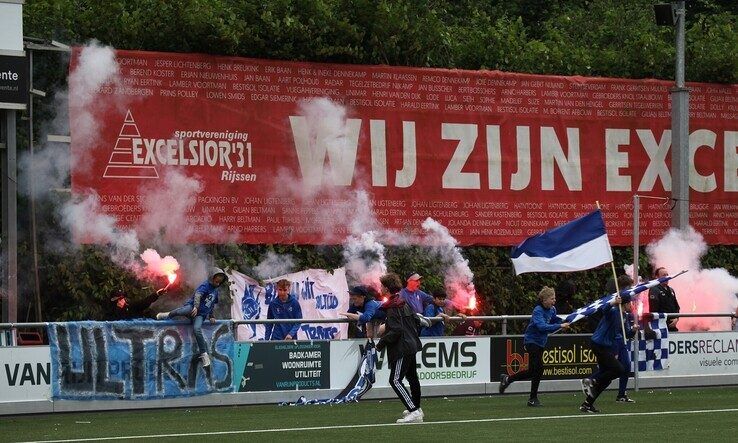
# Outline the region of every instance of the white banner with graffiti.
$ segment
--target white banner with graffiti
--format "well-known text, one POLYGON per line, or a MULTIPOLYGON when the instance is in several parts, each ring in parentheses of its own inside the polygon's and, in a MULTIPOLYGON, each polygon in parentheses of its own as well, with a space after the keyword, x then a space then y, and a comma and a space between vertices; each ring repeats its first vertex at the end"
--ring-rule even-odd
MULTIPOLYGON (((320 269, 311 269, 281 276, 265 281, 262 286, 254 279, 237 271, 231 271, 227 273, 231 283, 232 301, 231 313, 234 320, 251 319, 266 319, 269 303, 277 297, 276 282, 283 279, 291 281, 290 295, 295 296, 299 302, 303 319, 338 318, 338 313, 347 311, 349 306, 348 287, 344 268, 338 268, 331 272, 320 269)), ((311 324, 300 322, 297 336, 297 340, 347 339, 348 323, 311 324)), ((236 338, 241 341, 264 340, 265 328, 263 324, 238 325, 236 338)))

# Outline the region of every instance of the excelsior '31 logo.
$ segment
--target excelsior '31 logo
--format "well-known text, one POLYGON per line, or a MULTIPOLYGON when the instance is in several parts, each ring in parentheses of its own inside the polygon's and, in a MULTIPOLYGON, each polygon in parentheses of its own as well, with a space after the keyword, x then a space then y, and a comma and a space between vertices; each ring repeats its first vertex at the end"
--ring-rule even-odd
POLYGON ((221 181, 230 183, 239 182, 256 182, 257 174, 253 171, 251 143, 248 139, 248 132, 237 130, 175 130, 172 138, 143 138, 130 111, 128 109, 103 177, 107 178, 159 178, 156 165, 172 166, 203 167, 219 170, 218 174, 221 181))
POLYGON ((133 151, 133 139, 141 137, 140 133, 130 111, 128 109, 123 123, 103 176, 105 178, 159 178, 159 175, 154 165, 146 165, 134 164, 133 151))

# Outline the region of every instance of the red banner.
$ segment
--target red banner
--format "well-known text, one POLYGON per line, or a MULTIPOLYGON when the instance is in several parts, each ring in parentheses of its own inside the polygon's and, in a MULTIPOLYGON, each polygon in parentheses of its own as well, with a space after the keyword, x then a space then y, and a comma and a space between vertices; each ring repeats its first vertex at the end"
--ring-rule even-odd
MULTIPOLYGON (((593 210, 600 201, 612 245, 633 244, 633 194, 670 198, 670 81, 528 75, 497 72, 287 62, 188 54, 117 51, 120 78, 95 90, 93 100, 98 133, 92 140, 80 140, 77 128, 86 109, 70 104, 73 156, 90 156, 83 169, 75 160, 72 179, 74 193, 98 192, 103 212, 117 217, 119 226, 141 229, 148 207, 171 204, 150 191, 163 186, 168 170, 176 170, 201 182, 195 198, 177 218, 191 229, 176 239, 187 242, 290 243, 318 244, 343 242, 356 211, 354 189, 365 189, 376 220, 385 228, 411 234, 421 232, 421 223, 429 216, 443 224, 462 245, 512 245, 529 236, 593 210), (340 137, 332 137, 330 123, 335 116, 310 115, 303 101, 325 96, 345 108, 345 120, 339 114, 340 137), (320 192, 300 194, 317 184, 320 192)), ((712 244, 738 244, 738 85, 690 84, 691 223, 712 244)), ((639 231, 643 244, 660 236, 670 225, 671 204, 643 199, 639 231)), ((80 49, 76 49, 70 71, 80 68, 80 49)), ((84 92, 71 83, 70 98, 84 92)))

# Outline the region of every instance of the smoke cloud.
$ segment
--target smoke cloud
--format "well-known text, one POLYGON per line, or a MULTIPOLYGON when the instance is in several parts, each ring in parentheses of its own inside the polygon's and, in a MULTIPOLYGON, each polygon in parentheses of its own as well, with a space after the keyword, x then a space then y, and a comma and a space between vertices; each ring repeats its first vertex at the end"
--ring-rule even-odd
MULTIPOLYGON (((203 185, 197 178, 187 177, 178 167, 162 170, 162 178, 140 189, 142 213, 140 221, 131 230, 121 227, 114 216, 105 214, 101 197, 93 190, 77 187, 71 200, 53 191, 70 188, 70 176, 72 167, 78 175, 88 173, 94 157, 90 151, 99 145, 102 127, 100 116, 112 110, 124 115, 129 103, 126 98, 113 103, 97 98, 108 88, 114 88, 121 85, 120 70, 114 49, 94 41, 81 49, 68 78, 68 90, 56 91, 54 98, 54 116, 40 128, 41 140, 46 140, 46 134, 71 135, 73 142, 71 156, 69 144, 48 141, 37 147, 32 158, 26 151, 18 161, 22 192, 32 190, 35 197, 53 205, 63 227, 56 236, 44 238, 43 248, 61 251, 72 251, 78 248, 80 243, 94 243, 99 245, 117 265, 136 274, 141 279, 149 279, 170 269, 183 268, 182 280, 190 286, 198 286, 207 276, 213 261, 202 246, 177 244, 186 241, 193 234, 187 219, 189 209, 195 204, 203 185), (162 258, 155 249, 148 249, 139 255, 144 242, 173 254, 162 258), (74 109, 75 118, 70 128, 69 109, 74 109)), ((211 235, 216 236, 219 231, 214 227, 211 235)))
POLYGON ((426 233, 423 244, 430 248, 431 252, 437 256, 444 269, 444 282, 449 299, 454 304, 455 308, 460 310, 475 306, 476 300, 476 292, 473 281, 474 275, 469 266, 468 260, 464 258, 456 240, 443 225, 431 218, 427 218, 421 226, 426 233))
MULTIPOLYGON (((70 89, 69 106, 76 110, 76 118, 71 121, 71 133, 74 138, 74 143, 76 151, 72 159, 75 168, 82 173, 86 173, 91 165, 92 156, 88 155, 88 150, 94 146, 100 131, 100 125, 97 117, 104 109, 106 100, 97 100, 101 87, 106 85, 114 87, 120 84, 120 71, 113 48, 100 45, 97 41, 93 41, 81 50, 76 68, 70 72, 68 80, 70 89)), ((118 103, 119 106, 125 106, 125 103, 118 103)))
MULTIPOLYGON (((374 215, 372 198, 359 181, 353 185, 359 190, 353 191, 340 187, 350 185, 357 178, 341 176, 331 168, 327 168, 323 159, 328 158, 329 164, 346 162, 354 164, 356 156, 355 146, 359 131, 343 106, 325 97, 302 101, 298 110, 299 116, 290 118, 294 133, 303 134, 307 144, 297 151, 301 153, 300 163, 302 180, 295 180, 294 176, 286 171, 280 173, 277 188, 308 211, 311 206, 320 206, 329 215, 314 219, 314 225, 327 234, 346 233, 343 254, 349 280, 379 288, 379 277, 387 271, 384 243, 395 244, 419 244, 429 248, 432 255, 440 260, 444 269, 444 281, 449 298, 458 309, 465 309, 476 302, 472 273, 455 240, 446 228, 430 218, 423 223, 424 235, 419 237, 406 234, 384 228, 374 215), (323 208, 323 202, 330 200, 341 202, 331 208, 323 208)), ((368 176, 359 170, 357 177, 368 176)))
POLYGON ((121 230, 116 227, 116 219, 106 214, 101 210, 100 199, 96 193, 92 192, 66 204, 60 208, 61 220, 67 230, 77 242, 99 243, 108 245, 110 256, 115 263, 127 268, 134 266, 135 256, 139 249, 139 241, 135 232, 130 230, 121 230))
MULTIPOLYGON (((701 269, 701 259, 709 249, 700 233, 690 226, 687 230, 670 229, 662 238, 648 245, 646 251, 654 268, 665 267, 671 276, 682 270, 690 271, 670 281, 669 285, 675 290, 682 313, 734 313, 738 304, 738 278, 732 276, 723 268, 701 269)), ((730 318, 702 318, 679 318, 678 325, 679 331, 714 331, 730 329, 730 318)))
POLYGON ((143 185, 138 193, 143 196, 143 213, 138 226, 138 230, 145 239, 161 243, 175 243, 186 242, 194 232, 192 226, 187 217, 188 209, 197 203, 197 196, 203 189, 202 183, 197 179, 186 175, 179 169, 167 168, 156 183, 143 185))
POLYGON ((387 272, 386 262, 384 254, 385 250, 384 246, 378 241, 378 235, 374 230, 357 235, 352 235, 347 238, 343 245, 344 248, 343 253, 346 271, 350 278, 363 284, 371 286, 379 291, 381 285, 379 281, 380 277, 387 272))
POLYGON ((272 251, 268 251, 262 258, 259 264, 254 269, 258 278, 265 280, 271 279, 282 275, 292 273, 294 270, 294 261, 292 256, 287 254, 283 256, 272 251))
POLYGON ((178 262, 174 257, 170 256, 161 257, 160 255, 156 250, 149 248, 140 254, 140 258, 147 264, 145 270, 153 276, 166 276, 179 270, 180 266, 178 262))

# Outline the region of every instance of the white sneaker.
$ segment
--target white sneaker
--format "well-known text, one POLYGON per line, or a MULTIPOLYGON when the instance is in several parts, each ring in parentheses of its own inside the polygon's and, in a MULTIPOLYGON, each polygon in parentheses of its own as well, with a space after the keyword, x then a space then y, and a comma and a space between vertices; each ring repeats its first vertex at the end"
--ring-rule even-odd
MULTIPOLYGON (((402 417, 405 417, 410 414, 410 411, 406 410, 403 410, 402 415, 402 417)), ((418 410, 419 411, 421 416, 424 418, 424 413, 420 407, 418 410)))
POLYGON ((167 312, 159 312, 161 313, 157 313, 156 318, 158 320, 164 320, 169 318, 169 313, 167 312))
POLYGON ((210 366, 211 362, 208 354, 206 353, 202 353, 200 356, 202 360, 203 364, 203 367, 207 367, 210 366))
POLYGON ((590 397, 594 397, 594 390, 593 385, 594 387, 594 382, 592 379, 588 378, 584 378, 581 382, 583 392, 586 396, 590 397))
POLYGON ((411 412, 406 416, 397 420, 396 422, 405 424, 410 423, 423 423, 423 416, 422 411, 419 409, 411 412))

